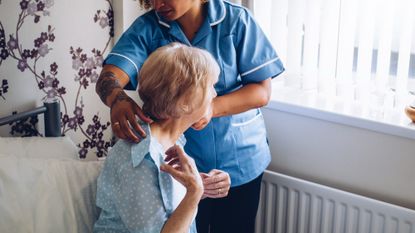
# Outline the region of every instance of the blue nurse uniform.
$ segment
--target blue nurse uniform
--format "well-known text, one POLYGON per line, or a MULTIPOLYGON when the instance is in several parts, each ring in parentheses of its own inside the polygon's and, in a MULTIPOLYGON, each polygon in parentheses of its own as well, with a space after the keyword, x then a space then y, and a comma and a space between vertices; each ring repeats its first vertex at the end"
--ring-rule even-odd
MULTIPOLYGON (((125 88, 130 89, 137 89, 137 75, 146 58, 156 49, 172 42, 177 42, 207 50, 214 56, 221 69, 219 80, 215 87, 219 96, 235 91, 247 84, 259 82, 271 77, 275 77, 284 71, 283 65, 269 41, 248 10, 242 7, 226 1, 218 0, 210 0, 206 3, 207 11, 207 17, 192 41, 188 40, 176 21, 167 21, 160 17, 154 10, 150 11, 138 18, 122 36, 106 59, 104 64, 112 64, 123 70, 130 78, 130 82, 125 88)), ((186 152, 195 159, 199 171, 208 172, 212 169, 224 170, 230 174, 232 187, 244 184, 256 178, 263 172, 270 162, 270 153, 266 138, 266 130, 260 109, 253 109, 239 114, 215 118, 201 131, 190 129, 185 132, 187 142, 185 148, 186 152)))

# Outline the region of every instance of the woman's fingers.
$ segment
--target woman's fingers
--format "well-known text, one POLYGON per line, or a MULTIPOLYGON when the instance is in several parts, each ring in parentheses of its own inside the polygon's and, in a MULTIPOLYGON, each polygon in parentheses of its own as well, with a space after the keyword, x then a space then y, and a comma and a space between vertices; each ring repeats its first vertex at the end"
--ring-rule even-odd
POLYGON ((219 182, 211 184, 208 185, 204 184, 204 188, 207 190, 225 189, 227 189, 229 188, 229 183, 224 181, 220 182, 219 182))
POLYGON ((115 135, 120 138, 135 142, 139 142, 143 138, 147 135, 138 122, 136 116, 146 122, 151 122, 151 119, 144 115, 141 109, 134 100, 133 100, 127 95, 123 91, 122 90, 114 101, 111 107, 111 117, 112 127, 115 135))
POLYGON ((165 152, 166 156, 164 160, 165 161, 169 161, 174 158, 178 158, 177 152, 175 147, 171 147, 165 152))
POLYGON ((188 164, 190 160, 189 160, 187 156, 181 147, 177 145, 174 145, 166 151, 166 153, 169 157, 169 154, 173 159, 173 157, 177 157, 183 164, 188 164))
MULTIPOLYGON (((128 140, 136 142, 139 142, 139 138, 134 134, 130 126, 129 120, 130 122, 131 120, 131 113, 127 113, 127 115, 123 115, 126 114, 122 111, 126 111, 122 108, 118 108, 118 106, 114 106, 111 110, 111 117, 112 127, 114 134, 118 137, 122 139, 128 140), (126 116, 130 115, 130 118, 126 116)), ((129 111, 131 112, 131 110, 127 110, 127 112, 129 111)))
POLYGON ((199 174, 203 180, 204 179, 210 177, 210 175, 206 173, 200 172, 199 173, 199 174))
POLYGON ((168 149, 166 149, 168 150, 164 153, 169 156, 169 155, 172 156, 176 156, 177 154, 177 148, 175 144, 174 146, 173 146, 168 149))
POLYGON ((204 189, 204 194, 206 197, 213 198, 219 198, 227 196, 229 191, 231 182, 230 183, 230 178, 229 174, 223 171, 215 169, 214 169, 208 173, 209 174, 203 173, 201 175, 203 181, 204 189))
POLYGON ((182 148, 176 145, 170 148, 165 152, 167 156, 165 160, 167 163, 160 166, 161 170, 169 173, 178 181, 185 186, 188 191, 193 192, 200 192, 201 196, 203 192, 203 187, 201 178, 196 168, 194 161, 186 155, 182 148))
POLYGON ((112 130, 113 132, 118 138, 123 139, 127 139, 127 138, 121 129, 120 121, 119 120, 112 123, 111 124, 112 130))
POLYGON ((218 188, 212 189, 206 189, 208 188, 204 187, 204 193, 203 195, 210 198, 219 198, 226 197, 228 194, 230 187, 228 186, 223 186, 218 188))
POLYGON ((165 159, 163 160, 166 162, 167 162, 173 159, 178 158, 176 155, 166 155, 165 159))
POLYGON ((171 160, 166 163, 171 166, 175 165, 179 165, 180 164, 180 160, 177 158, 175 158, 171 160))
POLYGON ((128 138, 126 139, 132 141, 136 142, 139 142, 140 140, 133 132, 129 125, 128 121, 126 119, 122 121, 120 121, 120 125, 122 133, 128 138))
MULTIPOLYGON (((135 116, 132 112, 128 112, 127 114, 127 118, 129 123, 134 130, 141 138, 145 138, 146 136, 146 134, 144 130, 138 123, 135 116)), ((136 134, 133 135, 138 138, 136 134)))
POLYGON ((192 163, 192 160, 188 158, 186 154, 184 152, 181 147, 175 145, 171 147, 165 152, 167 156, 166 157, 164 161, 169 165, 181 171, 185 170, 188 173, 194 172, 192 166, 196 166, 192 163))
POLYGON ((212 176, 213 175, 221 174, 225 173, 227 173, 221 170, 216 169, 212 169, 208 174, 212 176))
POLYGON ((164 160, 167 164, 178 170, 183 171, 189 172, 192 171, 191 165, 192 167, 192 165, 190 161, 187 157, 184 152, 179 146, 175 145, 170 148, 165 152, 167 156, 164 160))
POLYGON ((226 191, 219 191, 221 190, 214 191, 208 190, 204 190, 203 196, 205 197, 212 198, 222 198, 227 196, 228 194, 228 190, 226 191))
POLYGON ((135 114, 143 121, 147 123, 151 123, 153 122, 152 119, 145 115, 142 110, 137 104, 135 107, 135 114))
POLYGON ((204 185, 208 185, 215 184, 222 181, 229 180, 229 175, 227 173, 223 172, 224 173, 217 173, 208 177, 204 178, 203 181, 204 185))
POLYGON ((173 167, 167 164, 163 164, 161 165, 160 166, 160 170, 161 170, 168 173, 174 177, 175 179, 180 181, 182 177, 180 176, 182 176, 180 171, 179 171, 173 167))

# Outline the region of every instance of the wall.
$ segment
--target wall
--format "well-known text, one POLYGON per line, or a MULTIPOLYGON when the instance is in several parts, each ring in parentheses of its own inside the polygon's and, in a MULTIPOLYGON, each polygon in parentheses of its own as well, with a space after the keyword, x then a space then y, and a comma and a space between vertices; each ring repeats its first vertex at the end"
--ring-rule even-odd
POLYGON ((415 177, 415 144, 413 139, 396 136, 314 118, 304 115, 293 113, 269 107, 263 110, 268 132, 273 159, 268 169, 344 190, 414 209, 415 209, 415 187, 414 183, 415 177))
MULTIPOLYGON (((94 89, 102 64, 103 59, 112 46, 113 30, 113 12, 111 0, 95 0, 91 1, 77 0, 66 1, 62 0, 0 0, 0 116, 8 115, 15 111, 20 112, 39 106, 46 97, 57 97, 61 103, 62 123, 62 134, 69 135, 80 148, 79 153, 81 157, 92 157, 105 155, 111 143, 111 135, 109 127, 109 110, 101 102, 96 94, 94 89)), ((28 121, 10 126, 4 126, 0 128, 0 136, 15 136, 24 135, 29 136, 39 134, 34 126, 35 120, 28 121)), ((43 132, 42 118, 39 117, 38 131, 43 132)))
POLYGON ((115 33, 114 37, 114 41, 117 41, 121 35, 132 23, 137 17, 145 13, 146 11, 140 7, 136 6, 140 3, 136 0, 116 0, 118 1, 113 1, 113 8, 115 13, 114 16, 115 27, 114 30, 115 33))

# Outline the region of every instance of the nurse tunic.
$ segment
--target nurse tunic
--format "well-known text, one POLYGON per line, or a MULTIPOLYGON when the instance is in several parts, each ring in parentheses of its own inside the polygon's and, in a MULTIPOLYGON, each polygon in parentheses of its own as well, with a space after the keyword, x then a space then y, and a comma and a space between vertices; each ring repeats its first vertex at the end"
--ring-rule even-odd
MULTIPOLYGON (((192 41, 188 40, 176 21, 166 21, 153 10, 137 18, 127 31, 123 34, 106 59, 104 63, 114 65, 123 70, 130 77, 130 82, 125 88, 130 89, 137 89, 137 75, 146 58, 156 49, 172 42, 177 42, 207 50, 214 56, 221 69, 219 80, 215 87, 219 96, 235 91, 247 84, 259 82, 271 77, 274 78, 284 71, 283 65, 271 44, 248 10, 242 7, 226 1, 218 0, 210 0, 206 3, 207 11, 207 16, 199 30, 192 41)), ((218 169, 228 172, 231 178, 232 187, 247 183, 260 175, 268 165, 271 158, 266 136, 264 121, 260 109, 253 109, 242 113, 228 116, 213 118, 209 124, 201 131, 190 129, 185 132, 187 143, 184 150, 195 159, 199 171, 208 172, 213 169, 218 169)))

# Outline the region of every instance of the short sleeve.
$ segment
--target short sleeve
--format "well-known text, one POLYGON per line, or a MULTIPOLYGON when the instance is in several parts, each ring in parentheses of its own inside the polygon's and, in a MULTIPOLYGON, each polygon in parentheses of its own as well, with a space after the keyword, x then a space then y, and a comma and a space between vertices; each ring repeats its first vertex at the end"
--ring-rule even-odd
POLYGON ((129 76, 130 80, 128 84, 125 88, 129 90, 135 90, 137 87, 137 77, 140 69, 142 65, 147 58, 149 53, 148 48, 149 41, 152 37, 147 35, 150 30, 148 25, 142 17, 139 17, 122 35, 104 61, 104 64, 108 64, 116 66, 125 72, 129 76))
POLYGON ((248 83, 259 82, 271 77, 273 78, 281 74, 284 70, 283 64, 274 49, 272 45, 260 27, 249 12, 245 8, 239 16, 237 31, 238 40, 236 48, 238 56, 237 60, 239 72, 241 77, 241 79, 244 84, 248 83))

